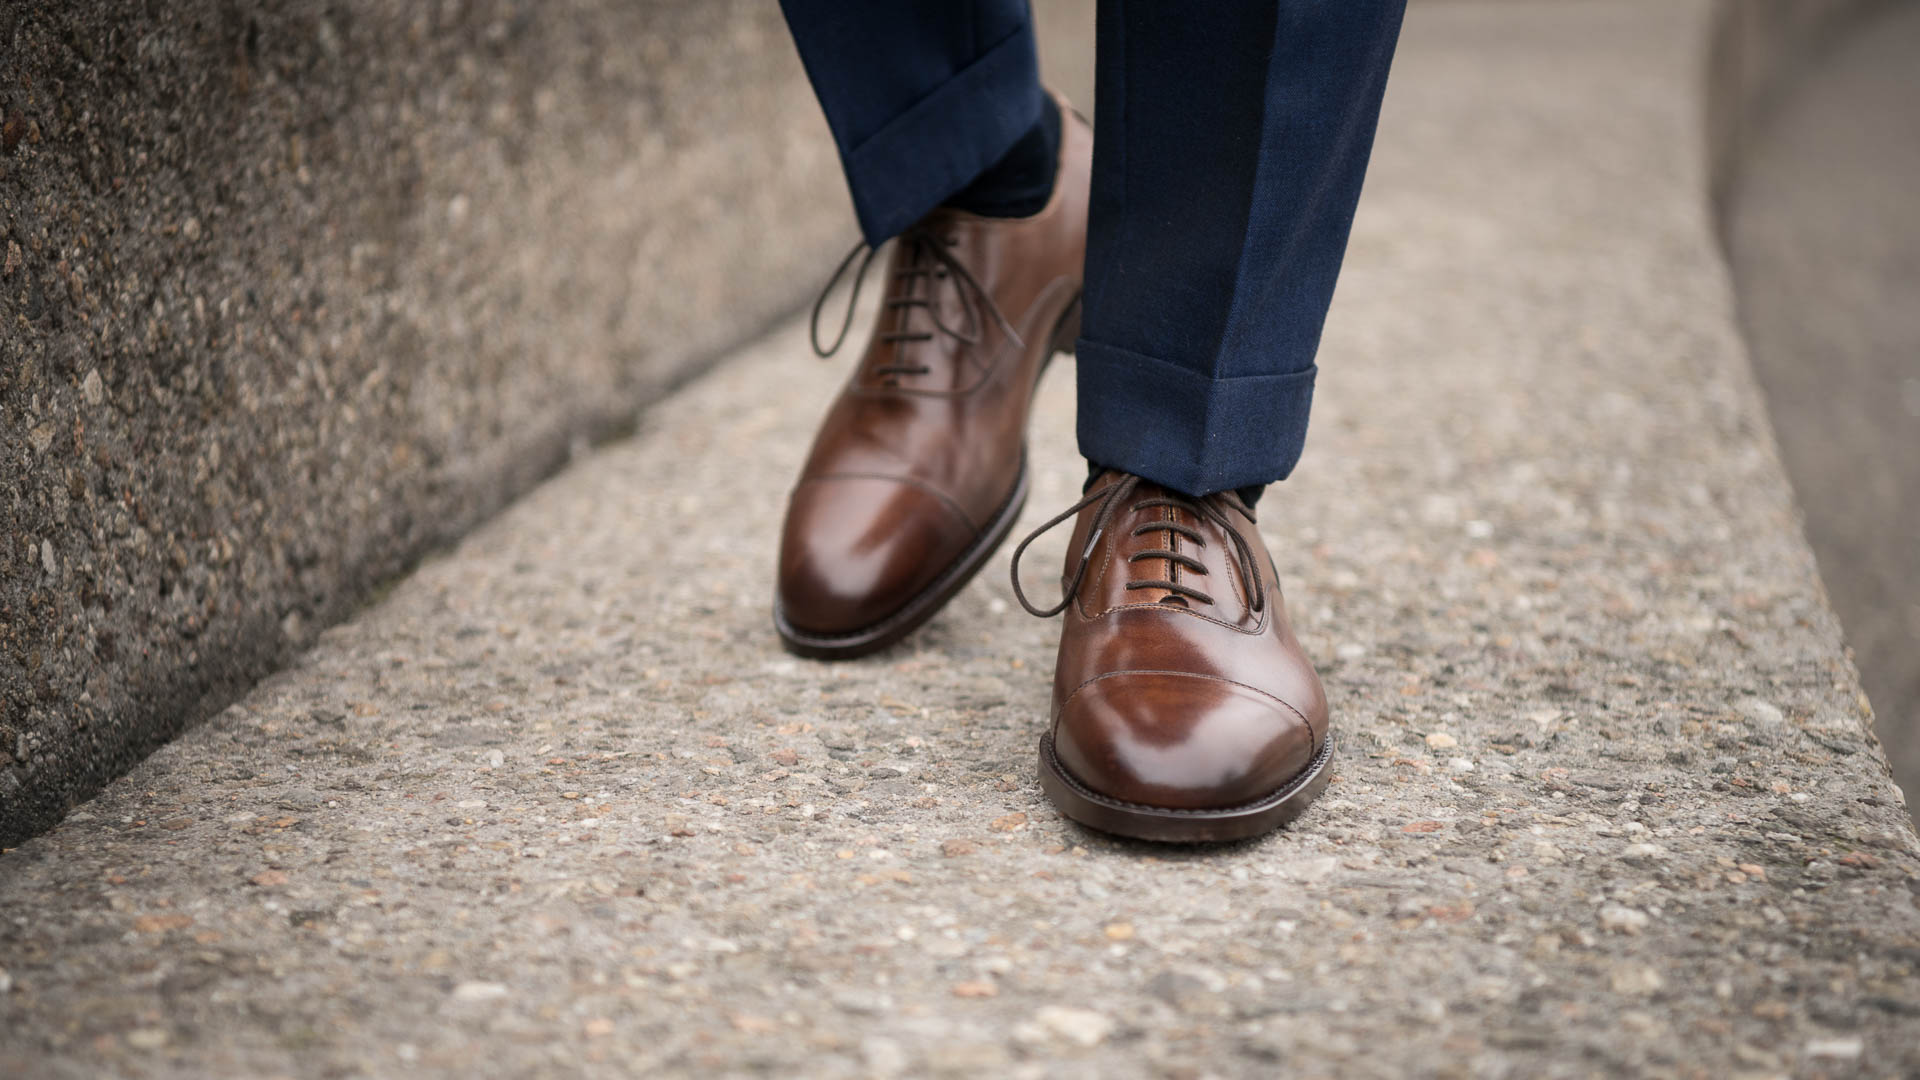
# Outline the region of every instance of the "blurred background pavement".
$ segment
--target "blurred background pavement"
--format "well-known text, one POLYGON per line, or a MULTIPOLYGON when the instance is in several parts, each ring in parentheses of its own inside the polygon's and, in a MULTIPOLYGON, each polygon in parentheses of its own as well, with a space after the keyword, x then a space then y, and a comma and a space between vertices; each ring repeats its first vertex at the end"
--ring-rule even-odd
POLYGON ((1812 44, 1761 100, 1727 178, 1721 211, 1743 329, 1830 598, 1841 618, 1894 772, 1911 797, 1920 794, 1920 2, 1875 4, 1812 44))

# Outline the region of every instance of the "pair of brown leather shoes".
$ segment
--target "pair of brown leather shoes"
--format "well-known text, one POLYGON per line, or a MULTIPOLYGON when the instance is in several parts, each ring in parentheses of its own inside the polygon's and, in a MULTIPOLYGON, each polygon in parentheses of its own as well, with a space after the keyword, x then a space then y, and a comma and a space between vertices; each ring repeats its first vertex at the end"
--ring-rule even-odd
MULTIPOLYGON (((774 621, 784 644, 800 655, 832 659, 862 656, 892 644, 926 621, 974 575, 1004 540, 1026 499, 1025 428, 1037 380, 1055 352, 1070 350, 1077 332, 1093 141, 1088 124, 1064 106, 1060 166, 1050 203, 1031 218, 997 219, 940 209, 898 239, 891 252, 878 324, 860 362, 828 412, 791 497, 782 537, 774 621)), ((1110 832, 1156 840, 1221 840, 1256 835, 1292 819, 1324 786, 1330 750, 1324 694, 1286 619, 1276 576, 1248 507, 1232 492, 1192 499, 1125 474, 1108 473, 1048 528, 1078 514, 1060 606, 1066 616, 1057 666, 1051 729, 1040 743, 1040 776, 1050 798, 1070 819, 1110 832)), ((874 252, 856 270, 853 305, 874 252)))

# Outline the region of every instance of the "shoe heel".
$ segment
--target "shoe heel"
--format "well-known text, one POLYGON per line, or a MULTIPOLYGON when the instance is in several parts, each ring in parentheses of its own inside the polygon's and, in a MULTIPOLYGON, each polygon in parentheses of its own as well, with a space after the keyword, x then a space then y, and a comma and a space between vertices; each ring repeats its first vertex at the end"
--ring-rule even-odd
POLYGON ((1081 327, 1082 299, 1077 295, 1055 325, 1051 343, 1051 352, 1071 354, 1075 352, 1075 344, 1080 332, 1081 327))

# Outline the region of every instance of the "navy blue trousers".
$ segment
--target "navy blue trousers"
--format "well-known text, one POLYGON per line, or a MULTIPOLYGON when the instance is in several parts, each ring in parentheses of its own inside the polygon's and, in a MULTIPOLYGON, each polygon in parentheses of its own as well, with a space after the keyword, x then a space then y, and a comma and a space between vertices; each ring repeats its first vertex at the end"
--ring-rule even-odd
MULTIPOLYGON (((1095 145, 1082 336, 1078 344, 1078 443, 1089 459, 1195 495, 1280 481, 1294 468, 1304 444, 1320 339, 1359 195, 1405 0, 1099 0, 1096 46, 1095 145)), ((786 17, 839 149, 862 231, 875 245, 904 230, 997 162, 1038 119, 1043 99, 1027 0, 782 0, 786 17)))

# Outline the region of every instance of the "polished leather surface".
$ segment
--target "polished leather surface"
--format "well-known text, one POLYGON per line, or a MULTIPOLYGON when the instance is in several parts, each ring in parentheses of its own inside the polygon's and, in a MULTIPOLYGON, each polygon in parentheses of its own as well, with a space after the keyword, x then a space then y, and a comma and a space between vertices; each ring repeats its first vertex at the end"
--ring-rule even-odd
MULTIPOLYGON (((1243 805, 1270 795, 1304 771, 1327 740, 1328 713, 1322 684, 1292 631, 1270 557, 1246 506, 1232 492, 1205 497, 1233 524, 1259 562, 1265 604, 1256 611, 1251 584, 1221 526, 1190 510, 1167 506, 1134 509, 1140 503, 1172 494, 1143 481, 1121 504, 1091 550, 1086 574, 1065 613, 1054 690, 1053 747, 1060 762, 1082 785, 1111 800, 1167 809, 1217 809, 1243 805), (1205 594, 1211 603, 1167 588, 1127 588, 1128 582, 1172 581, 1205 594), (1172 530, 1137 530, 1153 522, 1172 522, 1197 532, 1200 542, 1172 530), (1130 555, 1168 550, 1196 561, 1197 566, 1151 555, 1130 563, 1130 555)), ((1100 505, 1097 501, 1080 513, 1067 555, 1069 577, 1077 569, 1100 505)), ((1095 492, 1122 479, 1111 471, 1096 481, 1095 492)))
POLYGON ((777 604, 792 626, 816 634, 850 633, 875 625, 921 594, 978 539, 1016 490, 1023 466, 1025 431, 1033 392, 1061 319, 1077 304, 1081 285, 1092 146, 1089 126, 1063 106, 1060 172, 1048 207, 1030 218, 992 219, 950 210, 937 211, 921 224, 974 277, 1017 336, 1011 338, 977 299, 970 310, 964 283, 905 243, 896 244, 886 265, 886 296, 871 341, 823 422, 789 502, 780 549, 777 604), (937 323, 978 337, 973 344, 939 329, 937 323), (888 333, 928 335, 925 340, 887 341, 888 333))

